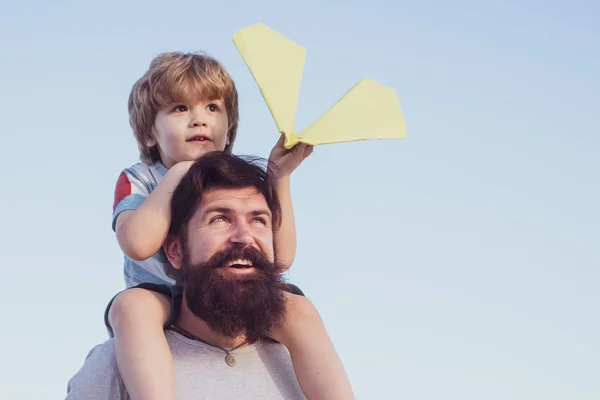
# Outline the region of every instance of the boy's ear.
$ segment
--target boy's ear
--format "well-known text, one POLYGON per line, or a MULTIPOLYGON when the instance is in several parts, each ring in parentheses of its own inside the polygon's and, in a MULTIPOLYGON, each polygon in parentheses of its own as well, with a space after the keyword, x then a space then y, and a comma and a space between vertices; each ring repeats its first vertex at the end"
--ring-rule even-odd
POLYGON ((156 138, 156 133, 154 128, 152 128, 151 136, 147 139, 145 145, 150 148, 158 144, 156 138))
POLYGON ((181 269, 182 257, 181 245, 179 239, 173 236, 168 236, 166 240, 165 239, 164 249, 168 259, 175 269, 179 270, 181 269))
POLYGON ((145 145, 149 148, 153 147, 157 145, 157 140, 156 140, 153 135, 151 138, 147 139, 145 145))
POLYGON ((229 126, 227 130, 227 139, 226 144, 228 147, 231 143, 231 128, 233 127, 229 126))

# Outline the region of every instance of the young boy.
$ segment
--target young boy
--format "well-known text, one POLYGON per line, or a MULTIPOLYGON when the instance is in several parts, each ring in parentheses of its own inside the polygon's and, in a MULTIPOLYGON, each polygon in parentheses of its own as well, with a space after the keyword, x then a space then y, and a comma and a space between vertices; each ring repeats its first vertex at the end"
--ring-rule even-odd
MULTIPOLYGON (((118 242, 125 254, 124 270, 127 289, 117 296, 107 312, 108 323, 114 334, 118 367, 132 399, 174 400, 174 371, 172 357, 162 328, 170 316, 170 299, 156 292, 132 287, 145 282, 175 285, 176 271, 169 263, 162 249, 170 224, 170 199, 175 188, 194 160, 210 151, 231 151, 236 137, 238 121, 238 99, 234 83, 220 63, 204 54, 163 53, 153 60, 147 72, 133 85, 128 104, 131 125, 139 147, 142 162, 123 170, 116 184, 113 220, 118 242)), ((354 399, 352 391, 344 370, 317 311, 309 299, 287 293, 287 321, 272 332, 272 337, 288 348, 301 387, 307 399, 354 399)), ((276 166, 277 188, 282 208, 282 225, 275 234, 276 262, 285 269, 290 267, 295 255, 296 237, 290 190, 290 174, 313 151, 311 146, 299 145, 289 151, 284 148, 282 136, 271 152, 270 161, 276 166)))

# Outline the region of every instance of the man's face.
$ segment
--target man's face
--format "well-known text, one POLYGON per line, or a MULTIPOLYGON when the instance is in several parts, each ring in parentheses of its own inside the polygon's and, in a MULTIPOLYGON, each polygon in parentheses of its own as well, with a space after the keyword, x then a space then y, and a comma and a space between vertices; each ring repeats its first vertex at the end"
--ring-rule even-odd
MULTIPOLYGON (((204 194, 202 203, 190 221, 185 237, 180 238, 177 246, 179 256, 173 259, 175 267, 181 269, 181 281, 187 306, 193 314, 205 321, 213 330, 229 337, 245 334, 251 337, 267 337, 273 327, 280 324, 285 317, 285 298, 282 291, 284 283, 281 272, 274 263, 273 235, 271 213, 263 196, 253 188, 240 189, 215 189, 204 194)), ((172 259, 173 246, 168 246, 167 250, 172 259)))
MULTIPOLYGON (((189 254, 191 264, 205 263, 216 253, 231 248, 244 248, 249 247, 260 251, 269 262, 274 262, 273 231, 271 213, 263 195, 253 188, 241 189, 218 189, 210 191, 204 194, 202 204, 189 222, 187 233, 189 254)), ((255 273, 255 268, 247 264, 247 260, 236 260, 236 265, 222 265, 222 274, 234 277, 255 273)))
POLYGON ((179 162, 195 160, 207 152, 224 150, 228 140, 227 136, 228 130, 228 118, 226 108, 222 99, 203 101, 193 104, 171 104, 158 111, 154 125, 153 140, 149 145, 158 145, 161 160, 165 167, 169 168, 179 162))

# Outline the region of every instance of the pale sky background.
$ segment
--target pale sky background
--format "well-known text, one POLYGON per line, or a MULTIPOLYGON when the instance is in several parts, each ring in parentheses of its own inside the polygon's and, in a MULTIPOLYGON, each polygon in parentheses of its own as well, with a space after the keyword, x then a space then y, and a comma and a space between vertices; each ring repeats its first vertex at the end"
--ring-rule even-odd
POLYGON ((523 399, 600 399, 600 210, 600 3, 592 1, 419 1, 328 2, 240 1, 190 2, 128 1, 35 1, 2 2, 0 15, 0 115, 2 120, 0 234, 3 258, 0 325, 0 400, 64 399, 68 379, 79 370, 89 349, 107 338, 102 318, 107 301, 123 287, 122 256, 111 228, 112 193, 120 170, 136 162, 138 153, 128 122, 126 103, 132 84, 144 73, 153 57, 166 50, 205 51, 224 63, 239 87, 241 120, 235 153, 267 156, 277 137, 274 122, 231 37, 241 28, 261 21, 308 49, 296 127, 305 128, 360 78, 367 76, 396 89, 409 126, 407 140, 362 142, 320 146, 292 177, 299 240, 297 259, 288 276, 315 302, 338 349, 359 399, 523 399))

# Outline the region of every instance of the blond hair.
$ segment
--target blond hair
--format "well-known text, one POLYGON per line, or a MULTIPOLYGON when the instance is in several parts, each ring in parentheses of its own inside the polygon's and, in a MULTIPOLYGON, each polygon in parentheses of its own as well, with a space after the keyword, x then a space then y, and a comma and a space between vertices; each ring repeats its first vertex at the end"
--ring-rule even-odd
POLYGON ((150 164, 161 159, 156 145, 152 146, 148 145, 153 138, 153 128, 158 111, 168 105, 174 103, 194 103, 208 100, 223 99, 228 117, 228 136, 229 142, 223 150, 230 153, 236 137, 239 116, 238 105, 238 95, 234 82, 221 64, 213 58, 203 54, 175 52, 167 52, 159 55, 152 61, 148 70, 132 87, 128 103, 130 123, 137 141, 142 162, 150 164))

